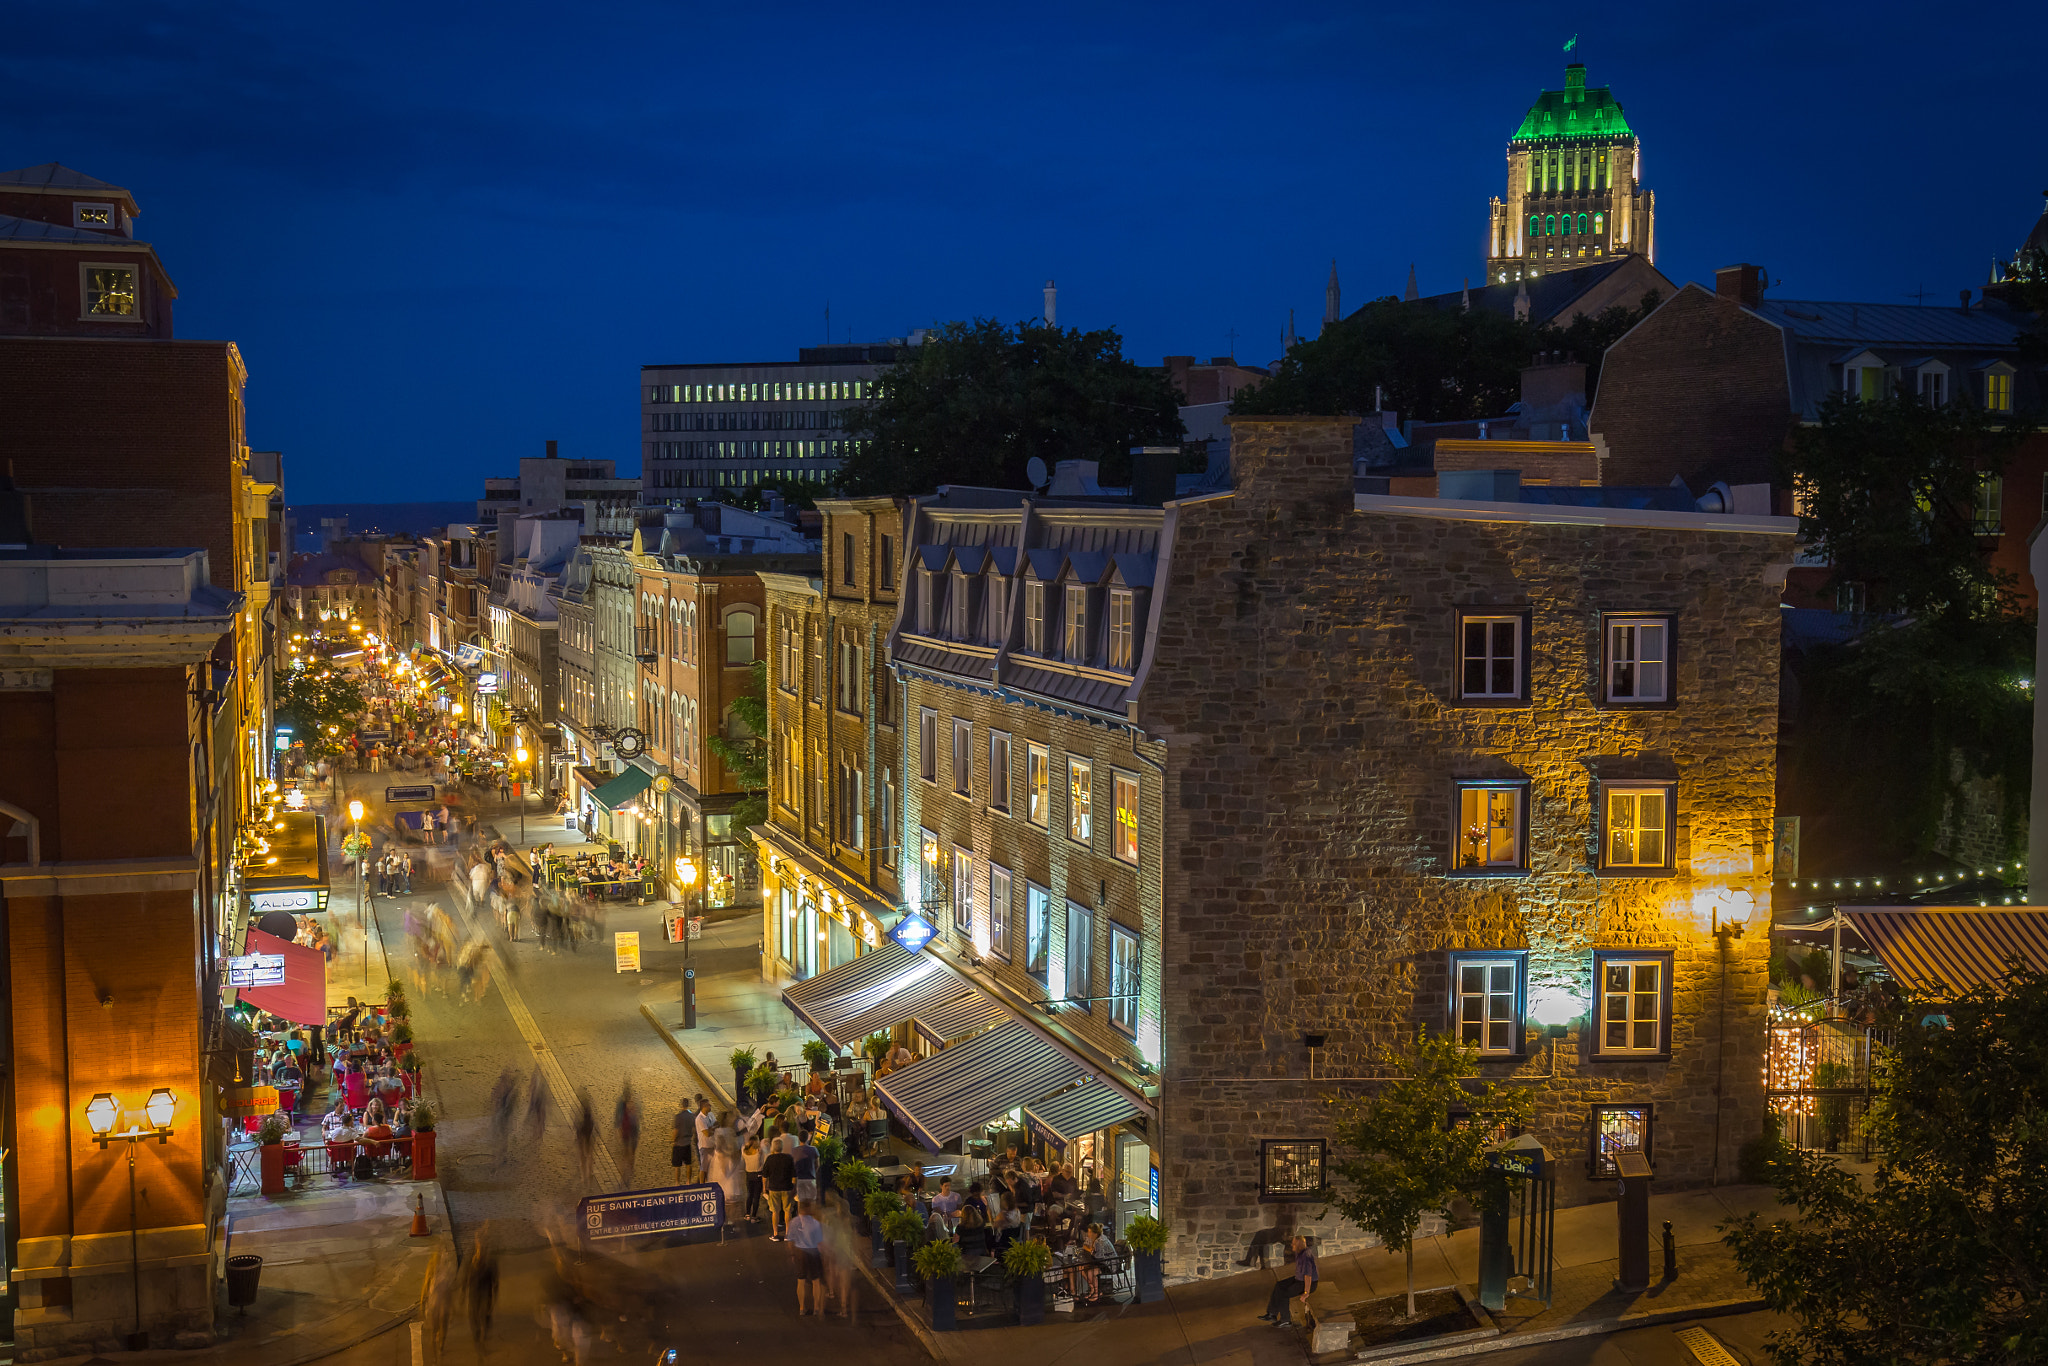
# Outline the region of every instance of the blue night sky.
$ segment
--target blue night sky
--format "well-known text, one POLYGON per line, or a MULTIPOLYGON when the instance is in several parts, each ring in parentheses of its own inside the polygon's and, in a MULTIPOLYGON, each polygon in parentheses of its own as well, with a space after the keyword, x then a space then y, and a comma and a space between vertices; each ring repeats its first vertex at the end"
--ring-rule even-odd
POLYGON ((1062 324, 1117 327, 1143 364, 1173 352, 1272 360, 1290 307, 1311 334, 1333 256, 1347 308, 1402 288, 1411 261, 1427 294, 1480 275, 1487 197, 1503 190, 1505 142, 1540 87, 1562 85, 1563 41, 1578 32, 1591 83, 1612 85, 1644 143, 1646 183, 1658 193, 1658 265, 1680 284, 1739 258, 1763 263, 1788 297, 1948 304, 2027 233, 2048 183, 2038 71, 2048 12, 2029 4, 1958 12, 1903 5, 1540 6, 1014 6, 540 5, 69 4, 13 7, 0 53, 0 160, 12 168, 53 160, 129 188, 177 286, 179 335, 235 339, 247 358, 250 443, 284 450, 292 502, 467 498, 545 440, 638 472, 638 368, 642 363, 782 359, 825 336, 873 340, 951 317, 1036 315, 1045 278, 1058 279, 1062 324))

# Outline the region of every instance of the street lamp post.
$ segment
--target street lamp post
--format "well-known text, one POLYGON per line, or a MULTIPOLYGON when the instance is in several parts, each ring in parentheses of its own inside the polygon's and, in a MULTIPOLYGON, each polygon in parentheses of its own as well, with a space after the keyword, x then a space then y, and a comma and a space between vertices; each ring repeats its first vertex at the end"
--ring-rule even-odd
POLYGON ((175 1110, 175 1095, 167 1088, 157 1088, 151 1092, 144 1108, 150 1127, 135 1126, 119 1134, 111 1131, 122 1109, 111 1093, 96 1093, 85 1107, 86 1120, 96 1145, 103 1151, 110 1141, 123 1141, 127 1146, 130 1197, 132 1285, 135 1327, 125 1344, 130 1351, 147 1349, 148 1338, 142 1322, 135 1144, 152 1138, 164 1145, 173 1134, 171 1123, 175 1110))
POLYGON ((693 890, 698 880, 698 869, 695 858, 679 855, 675 860, 675 867, 684 891, 683 905, 684 915, 683 938, 683 979, 682 983, 683 1011, 682 1027, 686 1029, 694 1028, 696 1024, 695 982, 692 961, 690 927, 693 890))
POLYGON ((522 776, 519 801, 520 819, 520 842, 523 847, 526 841, 525 818, 527 803, 527 790, 530 785, 531 777, 528 768, 529 752, 523 744, 515 749, 515 757, 522 776))
POLYGON ((363 952, 365 963, 365 988, 369 986, 371 980, 366 922, 364 869, 366 849, 360 830, 360 821, 364 812, 363 802, 353 799, 348 805, 353 828, 352 842, 358 875, 358 909, 359 933, 363 939, 363 952))

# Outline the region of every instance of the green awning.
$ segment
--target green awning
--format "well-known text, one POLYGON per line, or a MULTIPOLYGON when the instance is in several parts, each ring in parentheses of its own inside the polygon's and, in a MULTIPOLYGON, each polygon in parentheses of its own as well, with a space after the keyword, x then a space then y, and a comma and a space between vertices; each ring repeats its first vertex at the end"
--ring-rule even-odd
POLYGON ((617 811, 635 800, 653 784, 655 776, 636 766, 629 766, 623 772, 592 792, 592 798, 599 805, 610 811, 617 811))

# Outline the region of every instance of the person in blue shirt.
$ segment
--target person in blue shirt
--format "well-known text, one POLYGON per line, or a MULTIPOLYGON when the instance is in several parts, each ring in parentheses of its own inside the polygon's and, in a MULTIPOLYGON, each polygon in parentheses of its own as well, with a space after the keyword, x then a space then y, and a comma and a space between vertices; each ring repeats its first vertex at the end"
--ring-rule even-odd
POLYGON ((1317 1281, 1317 1265, 1307 1237, 1297 1236, 1291 1241, 1294 1254, 1294 1275, 1276 1282, 1270 1294, 1267 1312, 1258 1317, 1282 1327, 1293 1327, 1290 1301, 1299 1297, 1305 1316, 1308 1311, 1308 1298, 1317 1281))

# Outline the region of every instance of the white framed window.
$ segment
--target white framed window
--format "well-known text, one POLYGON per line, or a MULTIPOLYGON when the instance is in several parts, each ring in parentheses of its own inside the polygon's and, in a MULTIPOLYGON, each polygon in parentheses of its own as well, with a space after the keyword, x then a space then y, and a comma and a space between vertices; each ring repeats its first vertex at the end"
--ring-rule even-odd
POLYGON ((1006 732, 992 731, 990 735, 989 778, 989 805, 991 809, 1006 813, 1010 810, 1011 736, 1006 732))
POLYGON ((955 717, 952 723, 952 771, 953 789, 957 795, 966 796, 971 795, 971 740, 972 722, 955 717))
POLYGON ((830 793, 831 773, 825 740, 820 736, 814 742, 812 756, 812 779, 814 808, 810 814, 810 824, 821 830, 829 830, 830 793))
POLYGON ((1007 642, 1007 580, 998 573, 992 572, 987 577, 985 590, 987 601, 985 642, 999 647, 1007 642))
POLYGON ((100 230, 110 230, 116 228, 119 223, 116 206, 110 203, 73 202, 73 227, 100 230))
POLYGON ((970 612, 971 608, 971 577, 963 572, 957 572, 953 576, 949 632, 953 639, 966 640, 971 638, 970 612))
POLYGON ((803 782, 800 747, 796 732, 793 728, 785 727, 782 732, 782 796, 784 807, 793 813, 800 810, 803 797, 803 782))
POLYGON ((865 675, 862 669, 862 651, 855 631, 850 628, 842 628, 838 661, 839 669, 837 682, 838 706, 841 711, 858 715, 862 709, 860 692, 865 675))
POLYGON ((1068 662, 1087 663, 1087 603, 1088 589, 1082 584, 1069 584, 1065 586, 1062 621, 1062 657, 1068 662))
MULTIPOLYGON (((1095 995, 1092 986, 1093 909, 1069 899, 1066 905, 1067 927, 1065 963, 1066 969, 1065 996, 1067 1000, 1086 1002, 1095 995)), ((1093 1007, 1091 1002, 1082 1007, 1092 1013, 1093 1007)))
POLYGON ((1068 831, 1070 839, 1083 844, 1092 842, 1092 764, 1087 760, 1069 757, 1069 794, 1068 831))
POLYGON ((1027 582, 1025 589, 1025 613, 1024 648, 1029 653, 1042 656, 1046 653, 1045 608, 1047 586, 1039 582, 1027 582))
POLYGON ((1603 788, 1603 866, 1610 869, 1664 869, 1672 866, 1672 841, 1673 793, 1670 784, 1639 785, 1619 784, 1603 788))
POLYGON ((1595 950, 1595 1008, 1594 1035, 1599 1056, 1649 1056, 1669 1053, 1668 1024, 1672 992, 1670 953, 1635 950, 1595 950))
POLYGON ((940 575, 928 569, 920 569, 919 574, 918 633, 927 636, 934 634, 935 624, 939 621, 938 606, 939 586, 943 581, 940 575))
POLYGON ((1006 962, 1011 959, 1010 927, 1013 890, 1011 874, 1007 869, 991 862, 989 902, 990 946, 995 956, 1006 962))
POLYGON ((1112 954, 1112 975, 1110 1009, 1110 1023, 1126 1035, 1136 1036, 1142 973, 1141 941, 1137 933, 1112 920, 1110 927, 1112 954))
POLYGON ((756 616, 752 610, 738 609, 727 614, 725 621, 726 645, 725 663, 729 666, 751 666, 755 658, 756 616))
POLYGON ((1507 871, 1525 868, 1526 785, 1521 783, 1471 782, 1456 785, 1458 820, 1454 866, 1459 871, 1507 871))
POLYGON ((1462 698, 1484 700, 1519 700, 1523 695, 1525 615, 1517 614, 1486 615, 1464 614, 1459 617, 1459 694, 1462 698))
POLYGON ((1986 473, 1978 477, 1973 510, 1974 531, 1979 535, 1997 535, 2002 533, 2003 479, 1999 475, 1986 473))
POLYGON ((1048 890, 1027 882, 1025 965, 1027 972, 1042 985, 1047 984, 1049 969, 1049 920, 1050 894, 1048 890))
POLYGON ((954 930, 963 937, 970 937, 972 930, 972 898, 973 876, 972 852, 968 849, 956 847, 953 853, 951 894, 954 930))
POLYGON ((1041 828, 1049 828, 1049 752, 1046 746, 1027 742, 1027 821, 1041 828))
POLYGON ((93 320, 113 320, 132 319, 139 315, 138 268, 132 264, 88 262, 80 265, 82 317, 93 320))
POLYGON ((1451 960, 1452 1026, 1460 1043, 1485 1055, 1507 1056, 1523 1054, 1524 1023, 1523 953, 1517 952, 1488 953, 1476 952, 1454 954, 1451 960))
POLYGON ((937 712, 931 708, 921 708, 919 720, 919 777, 927 783, 936 783, 937 731, 937 712))
POLYGON ((877 815, 878 851, 883 865, 893 871, 897 852, 896 827, 896 782, 891 768, 883 768, 878 793, 877 815))
POLYGON ((842 760, 839 769, 839 804, 837 814, 838 834, 839 842, 857 849, 864 847, 864 804, 862 799, 863 781, 861 771, 849 761, 842 760))
POLYGON ((1112 769, 1114 809, 1113 855, 1123 862, 1135 864, 1138 860, 1139 840, 1139 785, 1138 774, 1112 769))
POLYGON ((1109 591, 1108 664, 1110 668, 1129 671, 1133 666, 1134 654, 1134 637, 1135 593, 1129 588, 1114 588, 1109 591))
POLYGON ((2013 395, 2013 371, 2004 367, 2002 362, 1984 372, 1984 406, 1987 411, 2004 413, 2012 411, 2013 395))
POLYGON ((1660 703, 1670 700, 1670 623, 1667 617, 1614 616, 1607 619, 1607 673, 1606 700, 1612 703, 1660 703))

